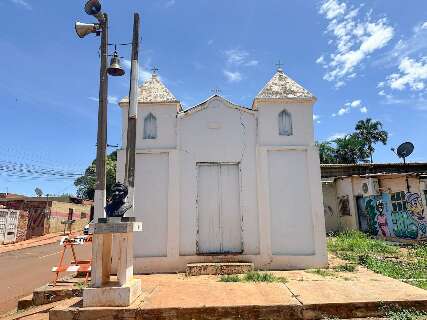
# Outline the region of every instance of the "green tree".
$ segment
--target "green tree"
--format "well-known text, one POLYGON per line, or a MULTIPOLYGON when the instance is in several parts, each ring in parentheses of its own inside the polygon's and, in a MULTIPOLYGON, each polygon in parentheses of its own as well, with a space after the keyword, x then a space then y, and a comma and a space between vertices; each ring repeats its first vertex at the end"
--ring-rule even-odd
POLYGON ((379 121, 374 121, 370 118, 365 119, 367 120, 362 120, 358 121, 355 127, 356 132, 354 133, 365 143, 367 150, 368 154, 370 158, 371 163, 373 163, 373 154, 375 150, 374 144, 380 142, 384 145, 386 145, 388 138, 388 134, 383 128, 383 124, 379 121))
POLYGON ((334 140, 335 146, 336 144, 335 150, 335 154, 337 163, 350 164, 354 164, 364 160, 368 157, 368 154, 365 142, 360 139, 358 135, 354 133, 355 134, 348 134, 342 138, 338 138, 334 140))
MULTIPOLYGON (((93 200, 94 198, 96 178, 96 161, 94 160, 90 166, 85 170, 85 174, 75 180, 74 184, 77 188, 77 195, 82 198, 87 199, 93 200)), ((116 171, 117 155, 117 151, 113 151, 110 155, 107 156, 106 163, 106 188, 107 198, 111 197, 111 186, 115 183, 116 179, 116 171)))
POLYGON ((330 141, 327 141, 323 142, 315 142, 318 147, 319 151, 320 163, 325 164, 336 164, 337 162, 336 154, 336 150, 330 141))

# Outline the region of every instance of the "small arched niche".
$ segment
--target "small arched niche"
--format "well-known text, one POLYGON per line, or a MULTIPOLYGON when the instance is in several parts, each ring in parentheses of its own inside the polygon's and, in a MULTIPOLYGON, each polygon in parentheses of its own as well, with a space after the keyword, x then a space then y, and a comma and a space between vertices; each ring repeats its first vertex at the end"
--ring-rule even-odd
POLYGON ((285 109, 280 112, 278 117, 279 131, 279 135, 286 136, 291 136, 293 133, 292 121, 292 117, 290 113, 285 109))
POLYGON ((156 139, 157 137, 157 120, 155 116, 150 112, 144 119, 143 138, 144 139, 156 139))

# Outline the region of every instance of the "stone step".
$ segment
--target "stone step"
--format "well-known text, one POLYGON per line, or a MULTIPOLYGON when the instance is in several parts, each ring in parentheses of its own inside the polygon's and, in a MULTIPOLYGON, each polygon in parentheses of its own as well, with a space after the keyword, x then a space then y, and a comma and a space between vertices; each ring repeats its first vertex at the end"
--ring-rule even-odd
POLYGON ((29 308, 33 306, 33 294, 31 294, 29 295, 19 299, 18 301, 17 308, 18 311, 24 310, 29 308))
POLYGON ((186 275, 189 276, 212 275, 222 275, 241 274, 249 272, 254 270, 254 266, 253 263, 234 262, 230 262, 226 263, 221 262, 219 263, 193 263, 187 264, 186 271, 186 275))

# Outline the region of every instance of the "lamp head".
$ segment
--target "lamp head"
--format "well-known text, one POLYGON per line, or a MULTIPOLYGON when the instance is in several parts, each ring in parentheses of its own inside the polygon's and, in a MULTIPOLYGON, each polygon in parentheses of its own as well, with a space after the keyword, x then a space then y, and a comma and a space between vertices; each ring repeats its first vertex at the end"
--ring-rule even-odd
POLYGON ((78 22, 76 22, 75 25, 75 30, 77 34, 80 38, 84 38, 87 35, 91 33, 98 33, 99 31, 99 25, 95 24, 89 24, 78 22))

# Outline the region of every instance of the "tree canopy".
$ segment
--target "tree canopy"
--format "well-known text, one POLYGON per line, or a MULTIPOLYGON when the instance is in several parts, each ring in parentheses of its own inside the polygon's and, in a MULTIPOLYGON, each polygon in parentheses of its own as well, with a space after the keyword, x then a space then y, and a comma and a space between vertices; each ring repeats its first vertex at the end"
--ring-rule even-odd
POLYGON ((361 140, 366 144, 366 148, 370 158, 371 163, 373 163, 373 154, 375 150, 373 144, 380 142, 384 145, 386 145, 388 138, 388 133, 382 129, 382 123, 379 121, 374 121, 370 118, 365 119, 367 120, 362 120, 358 121, 355 128, 356 132, 355 133, 359 138, 361 140))
POLYGON ((324 164, 338 164, 336 163, 351 164, 361 162, 367 162, 369 157, 372 164, 373 160, 373 154, 375 150, 374 145, 379 142, 383 143, 385 145, 387 143, 388 133, 384 130, 381 121, 374 121, 370 118, 367 119, 358 121, 355 127, 355 132, 348 134, 343 137, 334 140, 317 143, 319 150, 320 162, 324 164))
MULTIPOLYGON (((77 196, 86 199, 94 200, 96 177, 96 160, 94 160, 90 166, 85 170, 85 174, 75 180, 74 184, 77 188, 77 196)), ((106 190, 107 198, 111 197, 111 186, 115 183, 116 179, 116 170, 117 154, 117 150, 107 156, 106 163, 106 190)))

